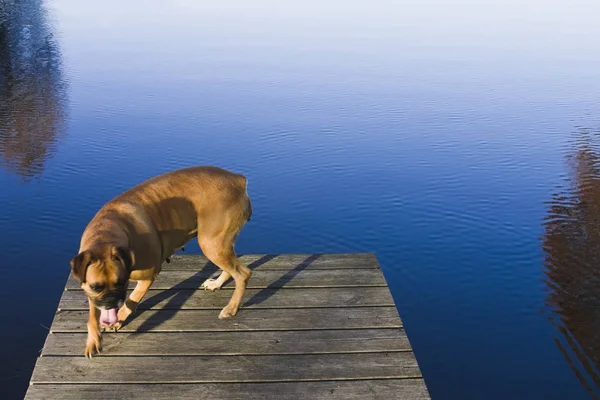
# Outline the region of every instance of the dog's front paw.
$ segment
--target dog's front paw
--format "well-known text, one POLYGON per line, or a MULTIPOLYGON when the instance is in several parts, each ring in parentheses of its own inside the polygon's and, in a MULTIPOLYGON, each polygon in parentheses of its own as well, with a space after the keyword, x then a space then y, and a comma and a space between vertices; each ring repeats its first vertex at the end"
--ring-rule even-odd
POLYGON ((218 318, 221 319, 225 319, 230 318, 236 315, 237 311, 237 309, 236 307, 226 306, 226 307, 222 309, 220 313, 218 318))
POLYGON ((94 354, 100 353, 102 349, 101 344, 101 336, 99 335, 88 335, 88 336, 85 349, 84 354, 86 358, 90 359, 92 358, 94 354))
POLYGON ((108 327, 108 330, 112 330, 116 332, 121 328, 127 319, 135 310, 135 307, 133 310, 126 304, 119 309, 117 316, 118 317, 118 321, 108 327))
POLYGON ((201 288, 205 290, 208 290, 213 291, 218 290, 221 288, 221 284, 219 283, 217 279, 207 279, 202 283, 201 288))
POLYGON ((122 321, 118 321, 117 323, 111 325, 106 329, 116 332, 122 327, 123 323, 122 321))
POLYGON ((122 323, 126 321, 129 316, 133 313, 135 309, 131 309, 127 304, 122 306, 118 312, 117 317, 118 315, 118 321, 122 323))

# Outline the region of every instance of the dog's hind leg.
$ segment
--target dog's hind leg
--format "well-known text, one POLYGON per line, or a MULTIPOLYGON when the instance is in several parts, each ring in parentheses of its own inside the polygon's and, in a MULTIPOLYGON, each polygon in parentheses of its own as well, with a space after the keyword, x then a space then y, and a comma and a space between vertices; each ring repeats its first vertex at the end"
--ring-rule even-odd
POLYGON ((233 244, 236 234, 231 238, 222 238, 207 239, 199 238, 199 243, 202 250, 206 257, 221 269, 223 270, 222 275, 214 282, 222 284, 221 278, 232 276, 235 282, 235 289, 231 298, 227 306, 223 308, 219 315, 220 319, 228 318, 234 316, 237 312, 245 291, 248 282, 253 272, 246 266, 240 263, 234 251, 233 244))

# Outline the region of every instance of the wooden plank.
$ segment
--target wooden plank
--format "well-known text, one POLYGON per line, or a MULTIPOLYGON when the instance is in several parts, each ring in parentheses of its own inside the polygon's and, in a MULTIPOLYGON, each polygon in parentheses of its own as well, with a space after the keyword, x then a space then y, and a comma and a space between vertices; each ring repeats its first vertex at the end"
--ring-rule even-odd
POLYGON ((35 383, 103 383, 107 384, 122 383, 211 383, 313 381, 358 379, 409 378, 421 377, 420 372, 413 354, 409 352, 397 352, 393 353, 373 353, 298 355, 220 356, 162 357, 98 357, 93 360, 89 360, 83 357, 39 357, 30 382, 35 383))
POLYGON ((242 400, 253 399, 276 400, 327 400, 331 399, 354 400, 384 399, 397 400, 425 400, 430 398, 423 379, 387 379, 379 380, 332 381, 318 382, 257 383, 249 384, 140 384, 99 385, 95 384, 74 385, 70 384, 58 385, 31 385, 25 399, 30 400, 77 400, 81 399, 94 400, 119 399, 132 399, 136 398, 156 400, 161 399, 179 399, 186 400, 205 399, 210 400, 215 399, 242 400))
MULTIPOLYGON (((330 353, 377 352, 411 351, 411 347, 403 329, 361 329, 355 330, 278 331, 262 332, 240 331, 236 332, 146 333, 104 333, 103 338, 103 350, 100 356, 126 355, 131 356, 141 355, 146 356, 179 355, 183 356, 198 355, 269 355, 330 353)), ((49 335, 42 353, 43 356, 83 356, 83 351, 87 337, 87 333, 56 333, 49 335)))
MULTIPOLYGON (((400 328, 402 325, 395 306, 387 307, 369 307, 290 309, 249 309, 241 310, 234 318, 223 320, 218 319, 219 310, 196 310, 164 311, 146 310, 142 312, 137 312, 119 332, 148 331, 163 332, 230 331, 285 330, 338 329, 391 328, 400 328)), ((52 332, 87 332, 86 326, 88 315, 87 311, 62 311, 56 313, 53 323, 51 327, 52 332)))
MULTIPOLYGON (((380 270, 374 269, 360 269, 352 271, 344 270, 293 270, 289 271, 277 270, 255 270, 248 284, 248 289, 260 289, 268 287, 275 288, 290 288, 309 287, 313 288, 326 287, 385 287, 386 283, 380 270)), ((208 270, 203 271, 181 270, 169 270, 160 272, 151 289, 198 289, 205 280, 214 276, 218 276, 221 272, 208 270)), ((71 290, 81 290, 80 285, 71 274, 68 279, 66 289, 71 290)), ((231 278, 222 288, 233 290, 235 286, 234 282, 231 278)), ((133 280, 130 284, 131 290, 136 284, 133 280)))
MULTIPOLYGON (((252 269, 289 270, 296 268, 309 269, 359 269, 368 268, 379 269, 379 265, 376 257, 373 253, 352 253, 348 254, 262 254, 240 255, 240 261, 252 269)), ((217 268, 209 262, 204 256, 188 254, 183 253, 172 256, 170 263, 163 263, 162 267, 163 271, 170 270, 192 270, 197 271, 206 268, 213 269, 217 268)))
MULTIPOLYGON (((356 288, 273 289, 247 289, 242 304, 242 308, 299 308, 322 307, 375 306, 386 306, 395 305, 387 287, 358 287, 356 288)), ((214 292, 199 290, 185 290, 150 290, 137 309, 163 309, 168 310, 191 309, 219 309, 227 305, 232 295, 232 291, 218 291, 214 292)), ((82 291, 64 291, 58 307, 64 310, 83 310, 88 309, 87 298, 82 291)))

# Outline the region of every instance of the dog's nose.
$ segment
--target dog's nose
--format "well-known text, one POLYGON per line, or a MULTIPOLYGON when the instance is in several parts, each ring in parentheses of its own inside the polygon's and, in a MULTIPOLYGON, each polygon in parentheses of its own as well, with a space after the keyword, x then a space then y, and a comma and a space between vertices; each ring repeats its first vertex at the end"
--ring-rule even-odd
POLYGON ((124 301, 124 297, 117 294, 111 293, 105 296, 100 300, 96 301, 97 305, 103 307, 107 309, 117 308, 121 306, 122 305, 124 301))

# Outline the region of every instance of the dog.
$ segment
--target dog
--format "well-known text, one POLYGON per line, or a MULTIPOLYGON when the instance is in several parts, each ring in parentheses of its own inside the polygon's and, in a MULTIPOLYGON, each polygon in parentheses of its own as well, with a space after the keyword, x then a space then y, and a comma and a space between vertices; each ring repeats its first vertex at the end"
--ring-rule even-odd
POLYGON ((150 179, 124 192, 103 205, 87 225, 82 235, 78 254, 70 260, 71 271, 88 297, 89 303, 88 334, 84 354, 88 359, 101 351, 101 325, 116 332, 136 309, 160 271, 162 263, 192 239, 196 238, 204 255, 222 271, 218 278, 207 279, 201 287, 213 291, 219 289, 232 276, 235 282, 235 289, 229 302, 220 312, 219 319, 235 316, 252 273, 247 266, 241 264, 234 251, 234 244, 240 231, 252 215, 252 206, 247 191, 247 180, 245 176, 212 166, 195 166, 168 172, 150 179), (128 281, 137 281, 136 286, 127 299, 128 281))

